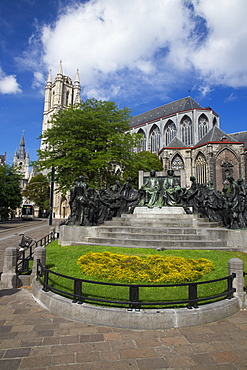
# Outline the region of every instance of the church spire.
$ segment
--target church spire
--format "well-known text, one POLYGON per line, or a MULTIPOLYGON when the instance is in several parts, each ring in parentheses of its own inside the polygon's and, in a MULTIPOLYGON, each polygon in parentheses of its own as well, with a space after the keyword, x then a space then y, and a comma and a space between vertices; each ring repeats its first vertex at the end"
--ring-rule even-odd
POLYGON ((47 81, 47 84, 51 84, 52 82, 52 71, 50 68, 47 81))
POLYGON ((79 70, 80 69, 77 69, 76 74, 75 80, 75 84, 80 84, 79 70))
POLYGON ((80 84, 79 69, 77 69, 76 74, 76 75, 73 88, 73 105, 81 103, 80 102, 80 93, 81 89, 80 84))
POLYGON ((62 62, 62 60, 60 60, 60 62, 58 70, 58 75, 63 75, 62 62))
POLYGON ((25 147, 24 132, 26 130, 22 130, 22 137, 20 143, 20 149, 25 147))

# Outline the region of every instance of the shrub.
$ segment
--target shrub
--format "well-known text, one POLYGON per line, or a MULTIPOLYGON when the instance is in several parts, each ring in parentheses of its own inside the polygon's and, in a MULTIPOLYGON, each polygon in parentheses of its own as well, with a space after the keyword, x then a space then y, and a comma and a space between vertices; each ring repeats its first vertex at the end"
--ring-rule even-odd
POLYGON ((163 284, 191 282, 198 280, 205 274, 215 269, 213 262, 204 258, 195 259, 172 256, 163 257, 155 255, 143 256, 139 256, 116 254, 108 252, 98 253, 89 252, 78 259, 78 263, 82 271, 85 275, 94 277, 101 280, 116 281, 123 283, 158 283, 163 284))

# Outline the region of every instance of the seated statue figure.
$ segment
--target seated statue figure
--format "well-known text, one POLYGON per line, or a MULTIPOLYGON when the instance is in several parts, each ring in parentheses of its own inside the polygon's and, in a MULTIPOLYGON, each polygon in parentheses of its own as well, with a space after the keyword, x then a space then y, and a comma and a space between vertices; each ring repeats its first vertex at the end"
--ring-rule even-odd
POLYGON ((145 182, 141 188, 141 189, 144 193, 144 198, 141 203, 143 203, 139 205, 142 205, 152 208, 155 206, 159 196, 160 189, 160 185, 159 181, 156 176, 156 172, 154 170, 150 170, 150 175, 146 182, 145 182))
POLYGON ((162 188, 161 194, 160 205, 163 206, 176 206, 181 205, 181 190, 179 178, 174 176, 174 170, 170 169, 167 172, 167 177, 165 177, 162 188))

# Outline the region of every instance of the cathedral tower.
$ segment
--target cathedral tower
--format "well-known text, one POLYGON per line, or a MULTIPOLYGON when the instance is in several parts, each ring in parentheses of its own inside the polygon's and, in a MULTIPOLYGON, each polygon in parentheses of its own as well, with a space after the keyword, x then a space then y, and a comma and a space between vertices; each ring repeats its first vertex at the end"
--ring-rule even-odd
MULTIPOLYGON (((57 113, 60 109, 65 109, 69 106, 74 106, 80 103, 80 95, 81 89, 80 84, 79 71, 77 68, 74 84, 70 77, 63 75, 62 62, 60 61, 58 71, 53 83, 52 78, 52 71, 50 70, 45 88, 44 107, 42 129, 42 133, 48 129, 52 126, 51 120, 53 115, 57 113)), ((69 201, 69 196, 68 194, 65 196, 54 190, 53 215, 54 218, 64 218, 68 217, 70 212, 69 201)), ((44 150, 44 145, 41 140, 40 150, 44 150)), ((48 170, 42 172, 47 174, 48 170)), ((56 191, 56 183, 55 185, 55 189, 56 191)))
MULTIPOLYGON (((43 114, 42 133, 51 127, 51 116, 58 112, 61 109, 66 109, 66 107, 80 103, 80 91, 81 91, 79 73, 77 68, 74 85, 71 78, 63 75, 62 62, 60 61, 58 72, 53 83, 52 80, 52 72, 50 69, 45 89, 44 110, 43 114)), ((41 144, 41 150, 42 148, 42 142, 41 144)))
POLYGON ((18 169, 19 171, 23 176, 23 178, 21 184, 22 189, 24 189, 25 188, 30 176, 30 170, 29 168, 30 164, 30 160, 29 155, 26 151, 25 148, 24 129, 22 133, 22 138, 21 138, 19 150, 15 152, 14 156, 13 163, 18 169))

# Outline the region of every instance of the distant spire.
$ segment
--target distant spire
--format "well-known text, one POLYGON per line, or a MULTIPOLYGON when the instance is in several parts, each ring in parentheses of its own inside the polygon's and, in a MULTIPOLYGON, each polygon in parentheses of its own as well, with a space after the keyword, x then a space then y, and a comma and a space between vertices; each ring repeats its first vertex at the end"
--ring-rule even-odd
POLYGON ((25 147, 24 133, 25 130, 22 130, 22 137, 20 143, 20 147, 25 147))
POLYGON ((76 72, 75 83, 80 84, 79 70, 78 68, 76 72))
POLYGON ((47 81, 47 85, 49 83, 52 83, 52 71, 50 68, 47 81))
POLYGON ((58 70, 58 74, 63 75, 62 62, 62 60, 60 60, 60 62, 58 70))

